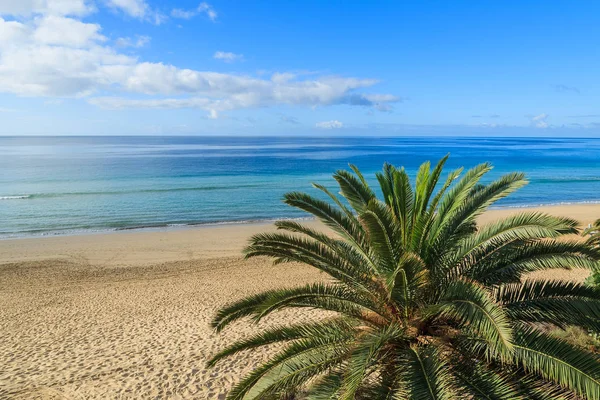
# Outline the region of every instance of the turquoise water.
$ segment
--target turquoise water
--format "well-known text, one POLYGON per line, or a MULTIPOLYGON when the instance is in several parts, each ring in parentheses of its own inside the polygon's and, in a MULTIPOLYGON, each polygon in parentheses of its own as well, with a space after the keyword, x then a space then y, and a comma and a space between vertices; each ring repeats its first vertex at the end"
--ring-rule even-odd
POLYGON ((491 178, 510 171, 525 171, 531 184, 497 205, 503 207, 600 201, 600 139, 432 138, 323 138, 255 137, 0 137, 0 238, 198 224, 241 222, 305 216, 281 203, 282 194, 292 190, 316 192, 309 184, 314 181, 333 187, 331 173, 350 162, 356 164, 374 181, 373 173, 381 168, 384 161, 404 166, 413 173, 424 160, 436 160, 450 151, 449 168, 489 161, 495 165, 491 178))

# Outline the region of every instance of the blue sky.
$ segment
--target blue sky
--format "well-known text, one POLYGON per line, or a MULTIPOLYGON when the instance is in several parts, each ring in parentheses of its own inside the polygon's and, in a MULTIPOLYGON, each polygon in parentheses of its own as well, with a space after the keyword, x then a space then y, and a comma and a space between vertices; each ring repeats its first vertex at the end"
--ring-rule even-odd
POLYGON ((0 135, 42 134, 199 135, 436 135, 600 136, 600 3, 595 1, 507 1, 501 2, 449 1, 348 1, 344 2, 198 1, 161 2, 149 0, 1 0, 0 13, 0 135))

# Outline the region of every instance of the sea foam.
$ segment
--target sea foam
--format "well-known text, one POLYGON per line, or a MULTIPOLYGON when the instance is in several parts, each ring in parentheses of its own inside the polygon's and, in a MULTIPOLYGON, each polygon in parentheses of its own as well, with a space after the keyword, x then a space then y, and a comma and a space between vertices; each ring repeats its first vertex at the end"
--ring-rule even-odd
POLYGON ((27 199, 31 197, 31 195, 15 195, 11 196, 0 196, 0 200, 12 200, 23 199, 27 199))

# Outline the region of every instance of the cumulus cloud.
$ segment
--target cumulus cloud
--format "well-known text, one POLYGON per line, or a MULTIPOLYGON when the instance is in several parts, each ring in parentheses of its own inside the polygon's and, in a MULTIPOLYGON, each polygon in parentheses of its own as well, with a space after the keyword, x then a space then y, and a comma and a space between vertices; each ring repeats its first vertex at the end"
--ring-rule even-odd
POLYGON ((337 120, 332 120, 330 121, 326 121, 318 122, 314 125, 318 128, 323 129, 338 129, 343 127, 343 123, 337 120))
POLYGON ((102 5, 130 16, 138 19, 150 21, 154 23, 159 24, 165 21, 166 17, 159 12, 151 8, 145 0, 41 0, 0 0, 0 15, 19 17, 29 17, 33 15, 46 15, 80 17, 93 13, 97 10, 96 5, 102 5))
POLYGON ((211 6, 205 2, 202 2, 198 7, 198 12, 203 13, 204 13, 214 22, 217 18, 217 13, 212 6, 211 6))
POLYGON ((530 119, 532 126, 536 127, 537 128, 545 128, 549 127, 547 120, 549 116, 548 114, 543 113, 541 114, 532 116, 528 116, 530 119))
POLYGON ((197 8, 189 10, 177 9, 173 9, 171 12, 171 16, 175 18, 190 19, 196 16, 201 14, 205 14, 211 21, 216 22, 218 15, 214 8, 206 2, 201 2, 197 8))
POLYGON ((217 51, 213 56, 214 60, 215 59, 221 60, 225 62, 230 63, 237 61, 242 61, 245 57, 241 54, 237 54, 230 52, 217 51))
MULTIPOLYGON (((0 16, 0 92, 22 96, 65 97, 85 97, 91 104, 110 109, 137 108, 196 108, 204 110, 214 119, 223 111, 284 105, 310 107, 342 104, 385 110, 391 103, 402 101, 398 97, 386 94, 365 94, 360 91, 375 85, 377 80, 281 72, 268 76, 239 75, 188 69, 156 62, 140 62, 137 58, 118 51, 124 47, 141 47, 149 42, 149 37, 120 38, 113 42, 106 39, 99 24, 84 22, 74 15, 64 15, 68 8, 72 14, 78 7, 63 7, 61 13, 33 14, 13 20, 5 20, 0 16)), ((142 13, 133 7, 131 13, 142 13)))
POLYGON ((297 74, 288 72, 282 73, 276 72, 271 76, 271 80, 276 83, 279 84, 283 84, 297 78, 298 76, 297 74))
POLYGON ((99 24, 85 23, 68 17, 54 16, 50 15, 42 18, 36 19, 35 28, 33 32, 33 41, 42 45, 54 45, 76 47, 86 47, 91 45, 95 42, 102 42, 107 39, 99 33, 101 28, 99 24))
POLYGON ((0 3, 0 15, 19 16, 29 16, 33 14, 57 15, 62 16, 82 16, 94 11, 95 7, 91 1, 81 0, 2 0, 0 3))
POLYGON ((171 16, 175 18, 186 19, 190 19, 197 15, 198 14, 196 10, 173 9, 171 12, 171 16))
MULTIPOLYGON (((249 108, 267 107, 278 105, 303 106, 311 107, 338 104, 347 104, 348 92, 373 85, 375 81, 367 79, 332 77, 324 77, 313 79, 297 79, 286 81, 261 79, 254 77, 184 69, 158 63, 138 63, 129 66, 111 67, 107 71, 113 78, 112 85, 117 85, 122 89, 133 94, 143 94, 153 96, 172 96, 167 98, 139 98, 106 96, 89 99, 92 104, 109 109, 142 108, 161 108, 166 109, 189 108, 198 108, 206 110, 214 117, 218 112, 249 108)), ((354 104, 368 106, 372 103, 354 104)))
POLYGON ((140 18, 144 16, 149 8, 147 3, 143 0, 106 0, 106 3, 111 7, 122 11, 131 16, 140 18))
POLYGON ((140 48, 145 46, 150 43, 151 39, 149 36, 139 35, 134 38, 126 37, 118 38, 115 42, 116 46, 124 48, 127 47, 131 47, 140 48))
POLYGON ((30 34, 30 28, 24 24, 17 21, 6 21, 0 17, 0 49, 3 46, 18 45, 26 41, 30 34))
POLYGON ((105 4, 112 9, 122 12, 128 16, 142 20, 149 21, 157 25, 158 25, 166 21, 167 17, 161 13, 151 8, 145 0, 105 0, 105 4))

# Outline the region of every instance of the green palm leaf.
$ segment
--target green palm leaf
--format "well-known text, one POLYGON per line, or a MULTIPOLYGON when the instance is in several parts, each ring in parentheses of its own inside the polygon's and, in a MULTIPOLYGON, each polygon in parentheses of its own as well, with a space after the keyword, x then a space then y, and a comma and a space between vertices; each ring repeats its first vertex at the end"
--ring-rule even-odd
POLYGON ((509 356, 512 350, 512 328, 505 310, 498 304, 494 302, 491 295, 482 287, 473 282, 457 280, 448 287, 443 294, 439 303, 426 309, 425 315, 429 315, 454 319, 458 321, 468 329, 473 331, 486 342, 495 356, 505 358, 509 356))
POLYGON ((243 351, 272 344, 310 338, 335 337, 342 339, 348 339, 352 338, 356 325, 347 320, 337 319, 332 321, 313 323, 308 323, 283 327, 273 328, 257 334, 249 338, 238 341, 222 350, 211 358, 206 366, 212 367, 222 359, 243 351))
POLYGON ((450 374, 448 365, 442 356, 441 352, 433 346, 422 346, 412 345, 407 350, 406 359, 399 359, 399 374, 403 377, 410 399, 419 400, 450 400, 455 398, 456 394, 450 374))
POLYGON ((494 243, 480 252, 472 254, 471 258, 463 260, 463 273, 485 284, 496 284, 518 282, 524 274, 535 271, 554 269, 567 269, 578 268, 592 270, 597 267, 597 260, 600 254, 599 250, 580 242, 570 242, 548 239, 537 241, 528 240, 526 241, 518 240, 507 242, 494 243))
POLYGON ((514 352, 514 359, 517 364, 522 366, 525 370, 539 374, 545 379, 554 382, 579 394, 590 400, 600 400, 600 358, 559 339, 548 336, 531 328, 521 327, 515 335, 514 352))
POLYGON ((600 332, 600 289, 573 282, 557 281, 544 281, 528 280, 524 282, 500 286, 495 293, 498 301, 503 303, 504 307, 513 318, 522 321, 552 324, 562 327, 571 326, 579 326, 585 329, 592 329, 600 332))

